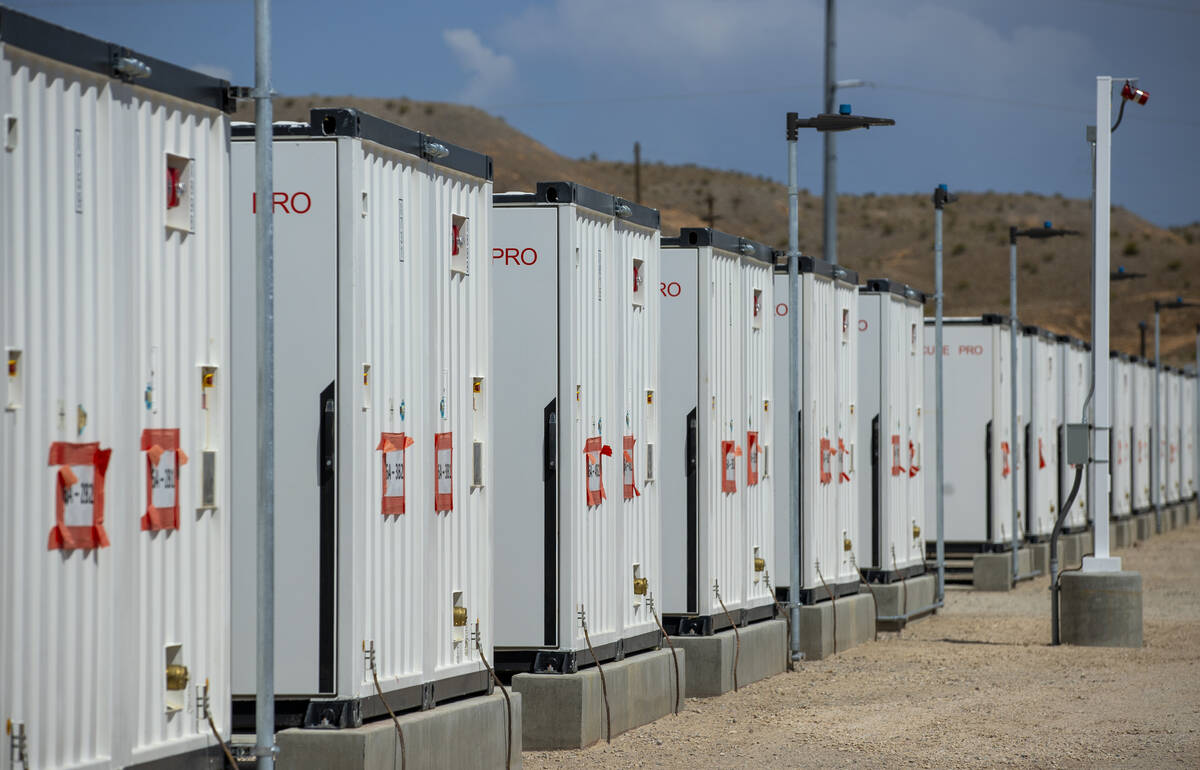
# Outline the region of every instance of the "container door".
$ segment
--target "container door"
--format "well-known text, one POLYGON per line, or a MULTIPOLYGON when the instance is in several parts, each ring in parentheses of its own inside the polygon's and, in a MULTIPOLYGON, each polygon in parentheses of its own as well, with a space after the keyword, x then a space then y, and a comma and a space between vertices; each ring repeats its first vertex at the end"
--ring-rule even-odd
MULTIPOLYGON (((275 141, 275 453, 276 585, 282 588, 276 595, 276 692, 281 694, 312 695, 334 693, 335 561, 334 459, 336 442, 334 412, 337 345, 337 202, 336 147, 334 142, 275 141)), ((232 299, 233 574, 233 694, 248 695, 255 693, 255 542, 257 502, 256 443, 256 342, 254 142, 234 142, 232 149, 232 299)))
POLYGON ((494 454, 494 503, 498 518, 495 529, 495 643, 497 647, 557 646, 556 626, 559 585, 558 538, 558 354, 558 209, 548 208, 495 208, 492 214, 492 295, 494 312, 492 330, 496 366, 493 374, 494 432, 503 450, 494 454))

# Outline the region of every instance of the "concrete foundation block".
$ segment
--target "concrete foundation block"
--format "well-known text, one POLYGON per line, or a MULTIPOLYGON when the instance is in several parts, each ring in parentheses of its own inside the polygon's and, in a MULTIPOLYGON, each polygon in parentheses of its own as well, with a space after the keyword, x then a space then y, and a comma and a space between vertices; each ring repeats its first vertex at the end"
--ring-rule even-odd
POLYGON ((1135 523, 1133 519, 1129 518, 1110 521, 1110 544, 1113 549, 1121 549, 1131 547, 1135 538, 1135 523))
POLYGON ((1049 574, 1049 542, 1043 543, 1030 543, 1026 547, 1030 555, 1030 565, 1031 571, 1037 571, 1041 577, 1049 574))
POLYGON ((932 614, 936 591, 936 574, 925 574, 889 584, 873 584, 869 586, 863 585, 860 589, 860 593, 872 593, 876 601, 876 627, 882 630, 894 630, 902 628, 908 623, 932 614))
POLYGON ((1059 598, 1061 639, 1064 643, 1073 645, 1141 648, 1143 641, 1142 581, 1140 573, 1127 571, 1113 572, 1076 572, 1063 573, 1059 598))
POLYGON ((875 609, 870 595, 864 592, 854 595, 837 598, 836 605, 827 602, 801 607, 799 611, 799 628, 801 649, 807 660, 819 660, 847 650, 875 637, 875 609))
POLYGON ((1134 518, 1135 524, 1135 533, 1137 540, 1142 541, 1150 539, 1155 533, 1155 515, 1152 511, 1148 513, 1139 514, 1134 518))
MULTIPOLYGON (((524 750, 575 749, 585 747, 605 738, 606 719, 600 672, 593 666, 572 674, 516 674, 512 680, 512 688, 523 698, 522 743, 524 750)), ((670 649, 663 649, 630 656, 620 661, 603 663, 603 671, 607 688, 611 737, 675 712, 676 699, 676 675, 670 649)), ((679 682, 687 681, 686 652, 676 645, 679 668, 679 682)))
MULTIPOLYGON (((977 590, 1006 591, 1011 590, 1013 585, 1012 558, 1011 551, 976 554, 973 558, 973 587, 977 590)), ((1021 576, 1032 577, 1033 566, 1033 555, 1028 547, 1023 547, 1018 550, 1018 569, 1021 576)))
MULTIPOLYGON (((734 689, 733 670, 737 640, 731 628, 709 636, 674 636, 670 639, 678 649, 687 651, 688 661, 684 691, 687 697, 715 697, 734 689)), ((784 672, 788 655, 786 625, 783 619, 773 619, 752 624, 738 629, 740 640, 740 651, 737 655, 738 687, 784 672)))
POLYGON ((1082 561, 1084 541, 1082 532, 1060 535, 1058 544, 1059 570, 1075 569, 1081 566, 1082 561))
MULTIPOLYGON (((505 731, 508 725, 504 696, 498 691, 492 694, 440 705, 431 710, 400 715, 399 720, 404 736, 406 766, 411 770, 419 768, 487 768, 504 767, 506 763, 505 731)), ((400 766, 400 749, 394 725, 389 717, 355 728, 335 730, 313 729, 290 729, 279 732, 275 737, 279 748, 278 766, 298 770, 325 770, 332 768, 351 770, 390 770, 400 766)), ((512 704, 511 767, 521 768, 522 736, 522 696, 510 691, 512 704)))

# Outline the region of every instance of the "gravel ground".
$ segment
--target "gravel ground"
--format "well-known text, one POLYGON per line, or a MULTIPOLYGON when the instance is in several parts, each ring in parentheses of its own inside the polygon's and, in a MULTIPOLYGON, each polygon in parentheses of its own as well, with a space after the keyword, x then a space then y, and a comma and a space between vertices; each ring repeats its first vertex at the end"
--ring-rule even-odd
POLYGON ((937 615, 825 661, 802 664, 797 671, 755 683, 716 699, 689 699, 679 717, 667 717, 582 751, 528 752, 522 757, 527 768, 575 766, 606 767, 879 767, 1015 766, 1020 767, 1200 767, 1200 526, 1193 524, 1123 551, 1124 568, 1143 573, 1145 646, 1140 651, 1050 646, 1048 577, 1025 583, 1011 593, 985 593, 948 589, 948 606, 937 615))

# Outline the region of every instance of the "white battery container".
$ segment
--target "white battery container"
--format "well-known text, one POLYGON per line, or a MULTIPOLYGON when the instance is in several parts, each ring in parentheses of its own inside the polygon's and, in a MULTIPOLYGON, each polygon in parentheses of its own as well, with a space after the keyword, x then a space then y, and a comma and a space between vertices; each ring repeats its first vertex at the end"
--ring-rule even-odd
POLYGON ((1116 351, 1110 351, 1111 416, 1112 423, 1110 453, 1112 484, 1110 499, 1110 516, 1115 519, 1129 517, 1133 511, 1133 494, 1134 472, 1133 458, 1134 368, 1130 356, 1116 351))
POLYGON ((662 239, 660 288, 664 338, 661 410, 663 428, 660 473, 663 500, 664 568, 661 604, 668 634, 706 634, 774 615, 774 600, 769 586, 774 569, 773 474, 768 463, 773 452, 772 335, 776 331, 768 319, 777 301, 773 295, 773 251, 763 244, 707 228, 683 228, 678 237, 662 239))
POLYGON ((858 395, 858 446, 870 453, 862 455, 863 470, 859 492, 859 539, 855 546, 856 562, 868 579, 886 583, 924 573, 925 548, 923 532, 925 514, 922 503, 924 497, 922 403, 924 398, 923 313, 925 294, 909 286, 884 279, 874 279, 859 287, 857 337, 859 366, 858 395))
POLYGON ((1022 403, 1022 413, 1029 418, 1020 428, 1024 433, 1024 501, 1022 505, 1026 513, 1026 533, 1031 540, 1049 539, 1059 511, 1058 457, 1061 398, 1060 372, 1056 335, 1035 326, 1025 326, 1020 340, 1021 386, 1019 390, 1022 403))
POLYGON ((857 491, 859 462, 871 463, 859 453, 855 403, 857 395, 858 275, 854 271, 810 257, 799 257, 800 308, 789 308, 789 280, 786 264, 776 264, 774 364, 775 392, 779 394, 780 408, 775 411, 775 433, 778 449, 773 454, 775 485, 776 562, 781 569, 774 582, 788 590, 778 592, 804 605, 858 592, 860 580, 853 549, 860 536, 857 491), (800 456, 797 468, 790 467, 789 389, 789 314, 800 313, 800 427, 800 456), (790 476, 799 473, 801 530, 799 545, 792 541, 790 522, 790 476), (799 547, 801 586, 790 586, 790 560, 799 547))
POLYGON ((533 193, 501 193, 493 198, 493 325, 499 366, 494 379, 497 431, 503 450, 495 456, 495 501, 507 524, 496 532, 497 666, 504 671, 571 672, 582 666, 657 646, 661 638, 649 599, 661 595, 662 565, 659 477, 658 361, 660 284, 658 211, 569 182, 542 182, 533 193))
POLYGON ((1169 367, 1165 375, 1167 391, 1166 404, 1166 421, 1167 447, 1166 459, 1167 479, 1167 490, 1164 500, 1169 504, 1178 504, 1183 498, 1182 450, 1183 432, 1183 385, 1184 377, 1182 371, 1176 367, 1169 367))
MULTIPOLYGON (((375 677, 392 710, 430 707, 442 700, 489 690, 490 680, 475 646, 476 622, 485 655, 492 648, 491 332, 489 321, 491 159, 353 109, 313 109, 308 123, 277 124, 274 131, 275 319, 276 723, 348 726, 387 712, 376 693, 375 677)), ((256 344, 255 339, 255 145, 251 124, 236 126, 233 150, 233 292, 234 348, 234 498, 236 509, 233 580, 235 717, 250 725, 255 689, 256 344)))
MULTIPOLYGON (((1060 437, 1059 485, 1065 499, 1073 484, 1075 468, 1066 463, 1064 439, 1066 425, 1084 422, 1083 409, 1090 385, 1090 343, 1067 335, 1058 335, 1058 343, 1062 390, 1061 395, 1063 432, 1060 437)), ((1063 523, 1063 531, 1068 532, 1080 532, 1087 528, 1090 517, 1087 494, 1086 472, 1076 497, 1063 523)))
POLYGON ((1137 357, 1132 362, 1133 401, 1131 451, 1132 466, 1132 511, 1136 514, 1151 510, 1153 506, 1151 479, 1152 463, 1152 432, 1154 397, 1154 367, 1146 358, 1137 357))
MULTIPOLYGON (((976 551, 1002 550, 1011 547, 1011 514, 1012 492, 1010 474, 1015 472, 1011 438, 1010 325, 1009 318, 992 314, 970 318, 947 318, 943 320, 944 366, 944 418, 946 429, 944 500, 944 538, 947 550, 976 551)), ((933 319, 925 319, 926 403, 935 402, 935 331, 933 319)), ((926 495, 931 500, 937 499, 935 473, 926 474, 926 495)), ((926 530, 936 530, 936 511, 933 505, 926 513, 926 530)), ((927 435, 927 456, 935 458, 937 436, 927 435)))
POLYGON ((204 763, 220 753, 208 722, 210 714, 224 739, 230 738, 229 691, 228 370, 229 120, 233 105, 227 83, 0 7, 0 305, 0 337, 7 359, 0 443, 0 486, 7 494, 0 526, 0 719, 7 727, 0 768, 134 767, 150 763, 204 763))
POLYGON ((1181 474, 1182 482, 1181 495, 1184 500, 1194 499, 1197 494, 1197 475, 1200 470, 1197 466, 1197 378, 1195 366, 1189 371, 1185 372, 1182 387, 1181 420, 1181 447, 1182 461, 1181 474))

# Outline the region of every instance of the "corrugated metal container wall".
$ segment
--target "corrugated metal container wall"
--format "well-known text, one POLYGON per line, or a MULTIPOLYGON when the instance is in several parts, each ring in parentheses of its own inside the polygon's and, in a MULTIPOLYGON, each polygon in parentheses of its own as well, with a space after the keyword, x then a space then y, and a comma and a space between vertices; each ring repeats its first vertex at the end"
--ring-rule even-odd
POLYGON ((1191 499, 1197 495, 1197 455, 1196 451, 1197 409, 1197 375, 1189 372, 1183 381, 1182 396, 1182 440, 1181 444, 1183 485, 1182 494, 1184 499, 1191 499))
MULTIPOLYGON (((943 331, 945 424, 955 428, 946 432, 944 510, 944 535, 947 543, 1004 547, 1011 540, 1011 455, 1010 446, 1009 327, 1006 320, 998 316, 946 319, 943 331)), ((925 402, 935 402, 935 331, 933 319, 926 319, 925 332, 926 353, 925 402)), ((937 500, 935 473, 926 474, 926 494, 929 501, 937 500)), ((926 512, 926 531, 936 532, 936 506, 930 505, 926 512)), ((936 434, 928 437, 927 456, 936 457, 936 434)))
POLYGON ((1159 505, 1166 504, 1168 500, 1167 488, 1168 482, 1168 453, 1169 437, 1168 378, 1165 366, 1160 366, 1154 376, 1153 385, 1157 393, 1157 401, 1152 403, 1152 436, 1158 447, 1157 458, 1152 458, 1152 466, 1157 463, 1157 467, 1152 469, 1152 473, 1158 486, 1156 501, 1159 505))
MULTIPOLYGON (((0 568, 4 622, 0 624, 0 718, 26 731, 28 766, 47 768, 104 764, 115 758, 114 719, 120 705, 114 691, 123 674, 113 668, 118 638, 115 596, 125 582, 130 549, 48 550, 47 539, 55 525, 60 461, 47 463, 53 443, 99 442, 100 450, 117 449, 120 463, 132 468, 137 448, 118 445, 131 410, 116 363, 129 359, 126 313, 130 305, 128 252, 108 248, 122 233, 115 209, 121 196, 115 170, 127 160, 113 157, 109 144, 124 125, 108 79, 20 51, 7 43, 0 51, 0 112, 16 118, 14 142, 0 156, 0 243, 3 273, 0 283, 0 334, 10 363, 0 443, 0 485, 5 491, 5 513, 0 518, 0 568)), ((111 472, 103 485, 105 525, 110 542, 127 545, 137 524, 128 484, 116 483, 111 472)), ((83 525, 94 511, 80 503, 63 513, 67 524, 72 513, 83 525)), ((0 762, 12 762, 6 739, 0 762)))
POLYGON ((205 718, 194 706, 206 683, 215 721, 229 727, 230 663, 228 487, 229 439, 229 123, 224 112, 123 86, 123 128, 114 136, 120 157, 139 160, 129 163, 126 187, 136 203, 127 222, 134 291, 130 313, 134 319, 133 383, 142 384, 136 420, 124 426, 120 441, 133 512, 146 512, 165 495, 178 504, 173 525, 165 513, 144 521, 136 536, 136 559, 129 560, 133 583, 126 596, 135 603, 126 618, 122 647, 135 655, 123 674, 137 688, 125 713, 137 719, 131 732, 130 762, 144 762, 206 746, 213 740, 205 718), (169 209, 163 182, 171 168, 179 168, 185 181, 179 204, 169 209), (184 665, 189 673, 188 692, 165 688, 166 665, 184 665), (173 459, 176 448, 189 460, 172 470, 156 454, 173 459))
POLYGON ((774 445, 774 412, 778 405, 774 389, 773 357, 775 325, 771 321, 775 306, 773 264, 744 258, 741 267, 744 281, 743 296, 744 359, 741 367, 745 377, 745 417, 746 435, 739 440, 744 452, 738 485, 745 484, 744 498, 745 518, 744 564, 748 565, 745 603, 749 607, 774 605, 773 587, 777 578, 771 579, 770 574, 784 575, 787 567, 770 563, 775 557, 774 487, 775 479, 769 465, 774 445))
POLYGON ((228 737, 227 496, 224 480, 228 459, 226 384, 201 387, 202 366, 224 366, 228 339, 224 287, 228 241, 228 84, 145 56, 145 67, 157 75, 136 88, 111 78, 111 45, 0 7, 0 112, 5 115, 5 150, 0 160, 0 333, 7 356, 4 427, 0 434, 0 483, 20 517, 0 517, 0 606, 7 621, 0 633, 0 716, 25 743, 3 753, 3 767, 120 767, 209 748, 213 741, 198 701, 210 679, 213 717, 228 737), (186 665, 190 681, 179 690, 167 684, 167 666, 186 665), (174 450, 186 452, 195 463, 187 470, 174 450), (168 95, 185 92, 207 104, 168 95))
POLYGON ((1112 462, 1111 514, 1115 519, 1131 515, 1133 502, 1132 488, 1133 480, 1132 447, 1133 381, 1133 365, 1127 356, 1114 353, 1110 358, 1110 373, 1112 392, 1112 405, 1111 409, 1112 431, 1110 458, 1112 462))
POLYGON ((620 469, 621 479, 613 478, 612 497, 620 499, 623 552, 618 570, 623 582, 623 632, 626 637, 653 632, 658 628, 646 598, 662 594, 662 528, 659 487, 654 478, 655 453, 660 441, 657 413, 661 328, 660 305, 664 295, 660 288, 660 231, 618 222, 615 229, 616 257, 614 264, 615 279, 620 289, 621 341, 617 353, 622 363, 623 416, 621 444, 612 446, 617 461, 611 467, 620 469))
MULTIPOLYGON (((906 477, 908 499, 906 529, 900 539, 906 546, 903 552, 897 545, 899 557, 914 567, 923 567, 925 556, 925 540, 930 534, 924 530, 926 498, 924 476, 936 470, 928 464, 928 457, 925 453, 925 365, 923 348, 924 344, 924 293, 910 289, 912 298, 906 303, 906 344, 905 357, 906 397, 908 440, 912 448, 909 458, 909 472, 906 477)), ((860 495, 865 492, 860 486, 860 495)))
POLYGON ((1152 465, 1151 450, 1151 429, 1153 409, 1153 369, 1145 359, 1140 358, 1132 365, 1133 405, 1131 449, 1133 462, 1132 479, 1133 512, 1142 512, 1150 509, 1152 505, 1150 474, 1152 465))
POLYGON ((1057 343, 1054 338, 1034 327, 1028 327, 1024 340, 1028 353, 1023 359, 1022 371, 1029 373, 1024 388, 1029 394, 1027 453, 1027 532, 1029 536, 1042 538, 1051 535, 1057 517, 1058 503, 1058 437, 1061 405, 1057 343))
MULTIPOLYGON (((1062 419, 1064 425, 1081 422, 1083 405, 1086 398, 1090 379, 1088 374, 1089 354, 1084 342, 1059 336, 1059 362, 1063 378, 1062 403, 1062 419)), ((1081 484, 1078 494, 1063 524, 1064 530, 1077 531, 1086 528, 1088 521, 1088 511, 1085 485, 1081 484)), ((1065 490, 1064 495, 1071 489, 1075 469, 1065 463, 1065 452, 1060 452, 1060 489, 1065 490)))
POLYGON ((856 405, 857 395, 858 356, 856 348, 858 332, 858 293, 856 283, 835 280, 838 325, 835 330, 837 337, 835 348, 836 366, 836 432, 832 446, 837 450, 836 476, 839 537, 842 542, 834 578, 839 585, 858 581, 859 577, 853 556, 853 544, 859 540, 858 516, 857 421, 856 405))
POLYGON ((1166 398, 1165 419, 1167 445, 1166 454, 1167 486, 1164 501, 1171 504, 1181 501, 1181 453, 1180 449, 1182 424, 1181 416, 1182 398, 1182 376, 1179 370, 1172 368, 1165 376, 1167 393, 1166 398))
MULTIPOLYGON (((491 370, 491 181, 430 165, 426 182, 430 189, 425 223, 432 238, 425 255, 432 255, 433 341, 428 371, 433 381, 425 407, 433 417, 434 436, 449 434, 451 441, 451 506, 435 505, 426 522, 426 555, 435 555, 425 570, 426 678, 440 679, 480 671, 481 662, 472 637, 478 620, 482 645, 489 655, 493 640, 491 459, 492 455, 490 374, 491 370)), ((438 496, 443 495, 445 449, 434 452, 438 496)))

